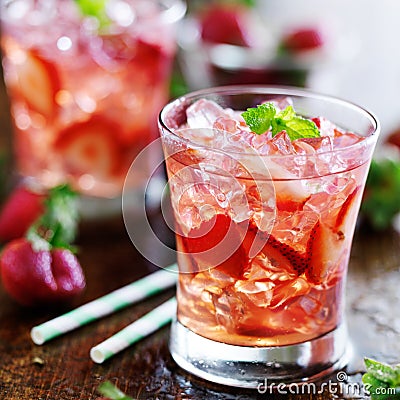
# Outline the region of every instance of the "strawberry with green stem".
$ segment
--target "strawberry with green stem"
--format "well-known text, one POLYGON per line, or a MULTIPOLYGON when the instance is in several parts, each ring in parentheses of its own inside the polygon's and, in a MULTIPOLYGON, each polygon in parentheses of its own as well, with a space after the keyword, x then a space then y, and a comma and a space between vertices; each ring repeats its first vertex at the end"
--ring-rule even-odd
POLYGON ((2 282, 5 289, 16 301, 25 306, 50 305, 70 300, 82 292, 86 285, 84 274, 71 246, 76 234, 78 218, 76 194, 66 185, 61 185, 50 190, 48 197, 45 202, 45 211, 31 226, 25 236, 11 241, 4 247, 0 257, 0 267, 2 282))

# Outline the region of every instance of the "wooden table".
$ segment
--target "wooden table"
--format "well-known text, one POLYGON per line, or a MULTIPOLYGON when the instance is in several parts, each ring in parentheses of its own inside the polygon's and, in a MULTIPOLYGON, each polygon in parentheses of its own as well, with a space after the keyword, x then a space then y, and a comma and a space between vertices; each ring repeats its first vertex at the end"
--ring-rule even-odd
MULTIPOLYGON (((89 359, 89 349, 164 301, 173 295, 172 290, 163 293, 40 346, 33 345, 29 335, 31 327, 60 314, 63 310, 42 309, 36 310, 25 309, 14 303, 0 286, 0 400, 60 400, 95 399, 99 396, 96 390, 101 381, 111 380, 131 396, 141 399, 261 399, 267 396, 253 391, 234 389, 210 384, 187 374, 176 365, 171 358, 167 347, 169 327, 162 329, 99 366, 89 359)), ((363 356, 374 357, 386 362, 400 362, 400 320, 398 311, 400 307, 400 297, 398 289, 400 282, 400 246, 399 233, 392 231, 376 234, 360 228, 356 233, 350 265, 347 306, 350 331, 356 354, 346 372, 351 378, 359 382, 363 356)), ((96 298, 145 275, 155 269, 136 250, 129 239, 120 216, 107 220, 83 223, 78 243, 80 250, 79 257, 87 278, 87 289, 75 306, 96 298)), ((5 92, 1 85, 0 110, 1 145, 7 144, 10 131, 9 117, 5 92)), ((312 398, 334 398, 326 389, 322 394, 310 396, 312 398)), ((288 398, 310 398, 308 395, 300 396, 293 395, 288 398)))

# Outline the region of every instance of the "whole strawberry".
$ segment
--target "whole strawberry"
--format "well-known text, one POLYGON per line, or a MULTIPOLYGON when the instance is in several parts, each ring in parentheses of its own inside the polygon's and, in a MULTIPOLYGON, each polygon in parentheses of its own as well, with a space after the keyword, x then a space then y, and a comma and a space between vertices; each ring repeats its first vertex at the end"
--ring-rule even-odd
POLYGON ((70 250, 64 249, 35 248, 35 245, 25 238, 12 240, 5 248, 0 261, 2 282, 6 291, 19 303, 26 306, 32 306, 42 304, 51 304, 54 302, 61 302, 72 298, 83 290, 85 286, 85 279, 82 270, 76 257, 70 250))
POLYGON ((44 211, 44 204, 45 194, 43 193, 35 192, 26 186, 22 185, 15 188, 6 201, 1 209, 0 216, 0 242, 4 243, 24 236, 30 226, 44 211))
POLYGON ((323 33, 318 29, 314 27, 307 27, 295 29, 285 34, 282 40, 281 46, 281 50, 291 53, 299 53, 303 52, 317 49, 323 47, 325 43, 325 39, 323 33))
POLYGON ((50 190, 48 197, 44 202, 44 212, 30 227, 24 237, 13 240, 6 244, 1 254, 0 261, 1 278, 5 289, 16 301, 25 306, 32 306, 64 302, 73 298, 85 288, 85 278, 81 267, 76 257, 73 253, 71 245, 75 237, 78 217, 75 194, 67 186, 63 185, 50 190))
POLYGON ((205 8, 200 16, 200 22, 201 36, 203 41, 211 43, 219 43, 230 44, 240 46, 251 47, 253 39, 250 33, 250 26, 248 14, 248 8, 238 2, 226 3, 221 3, 217 2, 209 5, 205 8))

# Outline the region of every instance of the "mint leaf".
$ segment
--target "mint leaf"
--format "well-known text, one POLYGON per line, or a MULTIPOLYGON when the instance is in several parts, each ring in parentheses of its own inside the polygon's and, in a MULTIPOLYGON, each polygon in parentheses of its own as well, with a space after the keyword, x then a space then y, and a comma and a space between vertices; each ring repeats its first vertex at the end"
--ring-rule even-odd
POLYGON ((266 132, 270 129, 271 125, 276 113, 276 108, 273 103, 266 103, 259 105, 255 108, 249 108, 244 113, 243 111, 242 116, 247 124, 253 132, 260 135, 266 132))
POLYGON ((89 17, 93 17, 97 19, 99 23, 99 27, 103 27, 107 26, 110 22, 109 18, 106 13, 106 5, 109 0, 75 0, 82 15, 89 17))
POLYGON ((45 207, 45 212, 39 218, 29 229, 27 233, 27 238, 34 244, 41 246, 39 238, 41 238, 48 242, 50 246, 58 248, 71 248, 70 244, 74 241, 78 226, 79 215, 78 210, 77 195, 67 184, 57 186, 51 189, 47 198, 44 203, 45 207))
POLYGON ((362 377, 362 382, 363 382, 365 391, 370 395, 372 400, 400 399, 400 366, 398 365, 393 367, 387 364, 376 361, 369 358, 364 358, 364 362, 366 367, 367 372, 362 377))
POLYGON ((394 368, 387 364, 376 361, 369 358, 365 358, 364 361, 366 368, 367 372, 377 379, 388 384, 392 387, 396 387, 396 386, 400 385, 400 368, 394 368))
POLYGON ((319 131, 316 125, 313 121, 306 119, 300 116, 297 116, 292 106, 288 106, 282 111, 278 113, 272 123, 272 132, 273 136, 282 131, 285 130, 289 136, 291 140, 302 138, 320 137, 319 131))
POLYGON ((283 110, 278 112, 274 104, 272 103, 265 103, 254 108, 250 108, 243 112, 242 115, 246 123, 252 131, 257 134, 262 134, 267 132, 270 128, 273 136, 282 131, 286 131, 291 141, 302 138, 320 137, 320 133, 315 123, 296 114, 292 106, 288 106, 283 110))
POLYGON ((125 394, 113 384, 109 381, 106 381, 101 384, 98 388, 98 392, 104 396, 109 398, 112 400, 133 400, 133 398, 128 396, 125 394))

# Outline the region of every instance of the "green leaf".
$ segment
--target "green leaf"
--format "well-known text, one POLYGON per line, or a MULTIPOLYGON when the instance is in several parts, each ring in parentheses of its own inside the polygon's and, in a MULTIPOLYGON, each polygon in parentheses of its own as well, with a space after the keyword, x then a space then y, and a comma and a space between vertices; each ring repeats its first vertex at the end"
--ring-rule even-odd
POLYGON ((237 3, 242 4, 245 6, 250 8, 255 7, 256 3, 256 0, 236 0, 237 3))
POLYGON ((98 392, 102 395, 111 399, 112 400, 133 400, 133 398, 128 396, 125 394, 113 384, 109 381, 106 381, 101 384, 98 388, 98 392))
POLYGON ((388 398, 388 394, 381 394, 391 387, 390 385, 376 378, 370 373, 365 373, 362 377, 362 381, 364 388, 365 394, 369 394, 372 400, 384 400, 388 398))
POLYGON ((273 103, 266 103, 259 105, 255 108, 248 108, 247 111, 243 112, 242 115, 246 123, 252 131, 257 134, 262 134, 266 132, 270 129, 271 125, 276 113, 276 108, 273 103))
POLYGON ((375 230, 383 230, 390 227, 394 218, 400 211, 400 162, 389 159, 384 159, 380 160, 372 160, 366 183, 364 194, 361 206, 361 213, 375 230))
POLYGON ((265 103, 254 108, 247 109, 242 115, 246 123, 255 134, 262 134, 271 129, 273 136, 282 131, 286 131, 291 141, 302 138, 320 137, 320 133, 315 123, 296 114, 292 106, 288 106, 283 110, 277 113, 277 109, 273 103, 265 103))
POLYGON ((389 386, 394 387, 400 385, 400 376, 398 371, 389 365, 384 363, 379 362, 369 358, 365 358, 364 361, 366 367, 367 373, 371 374, 372 376, 378 380, 388 384, 389 386))
POLYGON ((30 228, 27 233, 27 238, 34 244, 40 247, 39 238, 47 241, 50 246, 58 248, 71 248, 70 244, 74 241, 77 231, 79 218, 77 198, 77 194, 66 184, 57 186, 51 189, 45 203, 45 212, 30 228))
POLYGON ((110 22, 109 18, 106 13, 106 5, 109 0, 75 0, 82 15, 89 17, 93 17, 97 19, 99 23, 99 27, 102 28, 108 25, 110 22))

